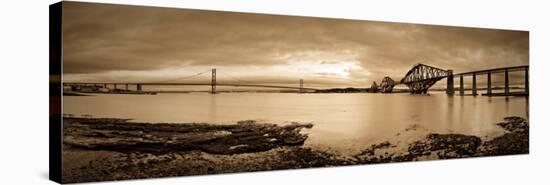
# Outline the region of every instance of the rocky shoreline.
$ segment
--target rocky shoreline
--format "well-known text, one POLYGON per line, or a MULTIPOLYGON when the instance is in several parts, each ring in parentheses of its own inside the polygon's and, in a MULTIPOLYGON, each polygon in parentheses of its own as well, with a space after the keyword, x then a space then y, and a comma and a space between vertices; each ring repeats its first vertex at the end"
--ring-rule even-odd
POLYGON ((199 123, 184 124, 148 123, 130 123, 122 119, 72 118, 64 118, 63 179, 64 183, 163 177, 212 174, 321 167, 427 160, 519 154, 529 154, 529 123, 522 117, 506 117, 503 122, 495 124, 505 130, 504 134, 485 141, 480 137, 460 134, 447 134, 429 133, 424 138, 404 145, 386 141, 372 145, 351 156, 345 156, 302 146, 308 135, 299 132, 305 128, 313 128, 312 124, 295 123, 283 126, 259 123, 252 121, 242 121, 236 124, 218 125, 199 123))
POLYGON ((66 118, 64 121, 64 144, 72 148, 91 150, 105 150, 125 153, 132 152, 145 152, 159 154, 173 152, 200 151, 215 154, 234 154, 266 151, 276 147, 300 145, 306 140, 307 136, 298 132, 303 128, 311 128, 313 124, 303 124, 295 123, 283 126, 278 126, 274 124, 258 124, 253 121, 241 121, 236 124, 230 125, 215 125, 202 123, 182 124, 176 124, 160 123, 156 124, 146 123, 128 123, 127 120, 119 119, 73 118, 66 118))

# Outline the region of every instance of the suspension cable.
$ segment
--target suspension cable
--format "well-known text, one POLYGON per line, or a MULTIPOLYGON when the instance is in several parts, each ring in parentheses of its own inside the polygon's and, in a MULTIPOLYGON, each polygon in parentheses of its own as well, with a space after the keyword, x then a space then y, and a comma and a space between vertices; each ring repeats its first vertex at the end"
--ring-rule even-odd
POLYGON ((168 82, 172 82, 188 79, 196 77, 206 73, 207 72, 211 71, 212 70, 208 70, 194 74, 182 77, 180 77, 172 79, 165 80, 152 82, 153 83, 159 83, 168 82))
POLYGON ((222 74, 223 74, 229 78, 230 78, 238 82, 239 83, 255 84, 256 83, 240 79, 230 74, 225 71, 223 71, 222 74))

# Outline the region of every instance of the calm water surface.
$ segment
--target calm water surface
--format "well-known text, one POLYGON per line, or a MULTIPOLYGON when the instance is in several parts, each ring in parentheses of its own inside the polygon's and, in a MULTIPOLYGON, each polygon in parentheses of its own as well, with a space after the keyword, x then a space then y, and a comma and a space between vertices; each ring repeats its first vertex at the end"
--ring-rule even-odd
POLYGON ((443 93, 433 93, 429 95, 389 94, 303 94, 281 93, 225 93, 213 95, 202 93, 190 93, 188 94, 129 95, 111 94, 102 94, 91 96, 65 96, 63 100, 63 109, 65 114, 84 115, 92 115, 96 117, 130 118, 140 122, 177 122, 181 123, 196 122, 204 122, 221 124, 234 123, 240 120, 256 120, 263 122, 282 124, 288 124, 292 122, 302 122, 313 123, 314 127, 310 130, 303 130, 311 135, 305 144, 314 147, 329 148, 339 151, 354 152, 371 144, 393 138, 397 135, 401 135, 406 128, 415 128, 424 132, 453 133, 460 133, 481 136, 493 136, 503 131, 494 125, 507 116, 516 116, 527 117, 527 98, 521 97, 448 96, 443 93))

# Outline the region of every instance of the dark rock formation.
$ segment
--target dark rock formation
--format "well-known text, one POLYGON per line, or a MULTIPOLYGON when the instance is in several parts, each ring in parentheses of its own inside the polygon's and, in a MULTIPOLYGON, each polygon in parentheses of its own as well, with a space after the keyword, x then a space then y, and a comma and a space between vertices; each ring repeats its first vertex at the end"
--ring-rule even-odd
MULTIPOLYGON (((484 141, 479 137, 460 134, 443 134, 431 133, 419 140, 408 143, 402 143, 398 146, 388 141, 369 146, 356 155, 344 156, 301 146, 307 136, 299 133, 301 128, 312 128, 311 124, 294 124, 283 126, 268 124, 259 124, 253 121, 242 121, 237 124, 227 125, 197 124, 164 124, 132 123, 119 119, 99 119, 65 118, 64 122, 63 179, 64 183, 161 177, 196 175, 273 170, 365 164, 470 157, 519 154, 529 153, 529 126, 526 119, 515 117, 509 117, 497 125, 506 131, 503 135, 484 141)), ((414 131, 417 126, 405 129, 405 132, 414 131)))
POLYGON ((441 134, 433 133, 429 134, 423 139, 414 142, 409 145, 406 152, 398 153, 385 153, 382 155, 376 155, 376 150, 394 147, 391 143, 385 142, 373 145, 362 152, 354 156, 357 163, 362 164, 366 164, 392 162, 413 161, 425 159, 444 159, 474 157, 502 155, 525 154, 529 154, 529 127, 528 123, 524 118, 518 117, 506 117, 503 122, 496 124, 506 130, 504 134, 487 141, 483 142, 480 137, 460 134, 441 134))
POLYGON ((232 154, 265 151, 282 146, 294 146, 303 144, 307 137, 307 135, 299 133, 302 128, 311 128, 313 124, 303 124, 295 123, 283 126, 278 126, 274 124, 259 124, 252 121, 244 121, 237 124, 227 125, 199 124, 195 123, 189 124, 171 124, 161 123, 157 124, 143 123, 128 123, 127 120, 116 119, 69 118, 64 120, 64 144, 70 147, 93 150, 104 150, 124 152, 139 152, 162 153, 198 150, 215 154, 232 154))
POLYGON ((519 117, 507 117, 504 122, 496 124, 501 127, 507 131, 506 133, 491 140, 486 142, 479 149, 481 157, 482 156, 509 155, 514 154, 529 154, 529 126, 528 121, 524 119, 519 117))

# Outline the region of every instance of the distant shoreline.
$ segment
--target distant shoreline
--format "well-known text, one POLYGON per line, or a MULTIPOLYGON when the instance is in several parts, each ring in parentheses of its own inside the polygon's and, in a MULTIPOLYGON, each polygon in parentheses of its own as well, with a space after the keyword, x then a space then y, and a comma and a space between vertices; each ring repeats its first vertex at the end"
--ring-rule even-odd
POLYGON ((63 92, 63 96, 91 96, 89 95, 75 92, 63 92))
MULTIPOLYGON (((355 93, 382 93, 380 92, 371 90, 370 88, 359 88, 350 87, 346 88, 336 88, 322 89, 314 91, 309 91, 301 92, 297 90, 219 90, 215 93, 290 93, 313 94, 319 94, 336 93, 340 94, 355 93)), ((211 93, 207 90, 201 91, 132 91, 121 90, 113 92, 89 91, 71 91, 62 93, 65 96, 90 96, 82 93, 93 94, 119 94, 142 95, 155 95, 160 93, 167 94, 175 94, 182 93, 180 94, 195 93, 211 93)), ((404 93, 409 93, 409 89, 394 89, 393 92, 387 94, 404 93)), ((434 88, 429 90, 429 92, 443 92, 447 89, 434 88)), ((493 91, 504 90, 504 87, 492 87, 493 91)), ((525 88, 517 87, 510 87, 511 90, 520 90, 525 88)), ((488 88, 477 88, 478 91, 484 91, 488 88)), ((465 88, 464 91, 471 91, 471 88, 465 88)), ((455 91, 459 91, 459 89, 455 87, 455 91)))

